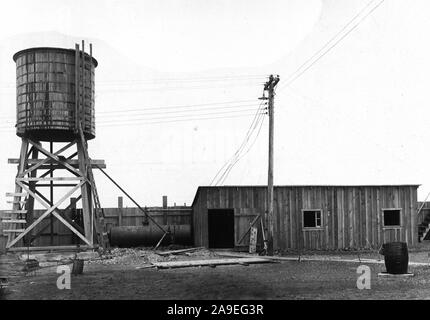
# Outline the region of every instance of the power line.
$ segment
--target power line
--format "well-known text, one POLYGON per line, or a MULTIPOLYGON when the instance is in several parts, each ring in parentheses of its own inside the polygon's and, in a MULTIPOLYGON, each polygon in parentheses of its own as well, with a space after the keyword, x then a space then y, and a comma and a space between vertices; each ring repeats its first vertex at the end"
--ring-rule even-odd
POLYGON ((210 183, 211 186, 215 181, 215 185, 217 185, 225 175, 227 171, 231 166, 231 165, 237 158, 244 148, 248 142, 258 122, 265 113, 261 113, 262 107, 264 104, 264 102, 260 103, 260 104, 247 132, 243 141, 232 157, 227 161, 225 163, 218 171, 210 183), (219 174, 223 171, 222 175, 219 174), (223 170, 224 168, 225 168, 224 172, 223 170))
MULTIPOLYGON (((173 115, 161 117, 148 118, 142 117, 144 118, 132 118, 128 120, 126 119, 119 120, 120 121, 129 121, 148 120, 169 119, 180 118, 189 117, 195 115, 183 114, 181 115, 173 115)), ((216 112, 206 113, 197 114, 194 116, 205 116, 223 114, 240 113, 248 111, 253 111, 256 109, 254 108, 250 109, 249 107, 248 109, 238 110, 233 110, 216 112)), ((100 121, 99 123, 101 124, 118 122, 118 120, 105 120, 107 121, 100 121)))
POLYGON ((254 113, 249 113, 247 114, 235 115, 216 117, 212 117, 194 118, 166 121, 146 122, 126 123, 120 123, 109 125, 103 125, 97 126, 103 128, 107 127, 122 126, 143 125, 148 124, 160 124, 167 123, 184 122, 206 120, 228 119, 235 118, 254 116, 254 113))
MULTIPOLYGON (((152 120, 164 120, 160 122, 173 122, 178 119, 188 120, 211 119, 211 117, 200 118, 200 117, 205 116, 212 116, 236 114, 243 115, 254 115, 254 113, 247 113, 247 112, 256 110, 253 107, 252 109, 240 110, 226 111, 222 112, 204 113, 197 114, 193 115, 187 115, 167 116, 161 117, 141 118, 125 119, 115 120, 101 121, 96 123, 96 126, 110 126, 134 124, 155 123, 159 122, 152 122, 152 120)), ((0 129, 5 129, 12 128, 12 125, 5 125, 0 127, 0 129)), ((214 120, 221 117, 212 117, 214 120)))
POLYGON ((235 154, 230 160, 226 168, 223 173, 218 179, 214 185, 218 185, 224 182, 233 167, 237 162, 242 152, 252 135, 259 122, 264 118, 263 116, 259 116, 252 129, 249 135, 247 136, 242 145, 235 154))
MULTIPOLYGON (((144 107, 136 109, 125 109, 114 111, 96 111, 96 115, 107 116, 113 113, 113 116, 117 116, 116 113, 123 114, 129 112, 143 112, 149 110, 153 110, 176 109, 185 109, 197 107, 212 106, 216 106, 231 105, 230 107, 234 108, 239 106, 234 104, 240 104, 241 107, 243 102, 255 102, 255 99, 248 99, 246 100, 238 100, 218 102, 207 103, 197 104, 184 105, 168 106, 148 107, 144 107)), ((14 120, 14 116, 0 116, 0 119, 14 120)), ((245 104, 248 105, 255 105, 253 104, 245 104)))
POLYGON ((173 81, 188 81, 192 82, 197 81, 215 81, 236 80, 259 79, 266 78, 267 75, 262 74, 260 75, 229 75, 223 76, 201 77, 188 77, 168 78, 164 78, 142 79, 134 79, 114 80, 98 81, 104 83, 118 83, 141 82, 150 82, 173 81))
MULTIPOLYGON (((315 60, 309 65, 290 80, 287 81, 283 86, 278 89, 278 91, 282 90, 289 86, 314 65, 322 58, 328 53, 339 43, 346 37, 354 30, 371 14, 386 0, 382 0, 375 6, 350 29, 340 38, 330 46, 315 60)), ((356 16, 341 30, 344 30, 354 20, 358 17, 356 16)), ((332 40, 338 36, 338 33, 337 35, 324 45, 323 48, 327 47, 327 46, 332 40)), ((293 73, 287 78, 290 79, 292 75, 296 74, 303 65, 293 73)), ((360 12, 360 13, 366 9, 372 1, 360 12)), ((313 58, 306 60, 305 64, 312 59, 313 58)), ((322 51, 321 48, 318 52, 322 51)), ((315 55, 311 56, 314 57, 315 55)))
POLYGON ((98 118, 104 120, 108 120, 114 116, 115 119, 125 117, 131 117, 151 115, 177 114, 182 114, 189 115, 193 113, 197 113, 203 111, 212 111, 216 112, 225 109, 231 110, 233 112, 238 112, 230 109, 238 109, 238 111, 245 111, 250 109, 244 109, 251 106, 255 106, 255 104, 245 104, 247 105, 230 106, 214 108, 203 108, 183 110, 166 111, 156 112, 142 112, 130 114, 128 113, 124 113, 112 115, 102 115, 98 118))
POLYGON ((265 117, 263 116, 261 119, 260 123, 259 128, 255 137, 253 141, 249 146, 247 150, 239 157, 235 160, 235 162, 231 164, 225 175, 224 179, 219 183, 223 185, 228 176, 231 171, 236 164, 237 163, 251 150, 258 138, 260 134, 264 121, 265 117))
POLYGON ((190 79, 161 80, 157 79, 147 80, 122 81, 98 81, 98 84, 103 87, 112 86, 137 85, 141 86, 148 85, 160 85, 190 84, 201 84, 206 83, 229 82, 252 82, 261 81, 265 79, 261 77, 255 77, 253 78, 230 78, 208 79, 204 80, 198 79, 194 80, 190 79))
POLYGON ((332 37, 317 51, 310 57, 297 68, 293 73, 288 76, 286 80, 288 81, 295 74, 320 53, 334 40, 341 34, 342 34, 345 29, 350 25, 351 25, 353 21, 361 15, 372 3, 376 1, 377 0, 371 0, 367 5, 360 10, 353 18, 349 20, 349 22, 345 25, 332 37))
POLYGON ((154 114, 160 114, 183 113, 191 113, 201 111, 212 111, 210 110, 216 111, 226 109, 230 110, 233 109, 240 109, 252 106, 255 106, 255 103, 251 104, 246 104, 235 105, 225 106, 221 106, 217 107, 209 106, 198 108, 189 109, 181 110, 169 109, 165 111, 163 108, 151 108, 140 110, 115 112, 115 114, 100 114, 100 118, 104 119, 108 117, 119 117, 128 116, 126 117, 134 116, 154 114), (147 112, 153 110, 160 110, 153 112, 147 112))
MULTIPOLYGON (((106 124, 96 125, 97 128, 107 128, 119 126, 132 126, 136 125, 157 124, 172 123, 183 122, 187 122, 205 120, 229 119, 239 118, 244 117, 255 116, 255 113, 248 113, 244 114, 224 116, 209 117, 195 118, 191 118, 174 120, 158 121, 144 122, 146 121, 139 121, 132 123, 119 123, 121 122, 110 124, 106 124)), ((0 131, 3 132, 12 132, 12 127, 0 127, 0 131)))
POLYGON ((188 108, 204 106, 212 106, 216 105, 233 104, 245 102, 255 102, 255 99, 249 99, 247 100, 238 100, 219 102, 197 104, 181 105, 171 106, 145 107, 137 109, 124 109, 116 111, 102 111, 98 113, 103 114, 104 114, 120 112, 130 112, 146 110, 156 110, 167 109, 188 108))
MULTIPOLYGON (((261 80, 267 77, 266 75, 263 74, 259 75, 227 75, 223 76, 201 77, 189 77, 167 78, 157 78, 157 77, 150 79, 127 79, 105 80, 101 80, 97 81, 97 83, 109 85, 110 84, 116 84, 143 83, 149 83, 172 82, 201 82, 224 81, 235 81, 252 80, 259 79, 261 80)), ((0 87, 15 87, 17 83, 13 82, 6 81, 4 82, 0 82, 0 87)))
POLYGON ((210 185, 212 185, 224 168, 232 161, 235 156, 239 151, 242 147, 245 142, 246 138, 249 134, 252 127, 257 118, 259 113, 260 113, 263 103, 260 103, 260 104, 257 110, 249 127, 246 134, 244 139, 242 143, 233 156, 227 161, 224 164, 217 172, 213 178, 210 183, 210 185))
POLYGON ((212 86, 192 86, 194 87, 186 86, 167 87, 145 88, 117 88, 115 89, 111 88, 99 89, 96 91, 105 94, 115 94, 119 92, 125 92, 148 91, 164 91, 187 90, 196 90, 215 89, 219 89, 244 86, 258 86, 264 84, 264 83, 260 81, 255 83, 233 84, 227 84, 212 86))

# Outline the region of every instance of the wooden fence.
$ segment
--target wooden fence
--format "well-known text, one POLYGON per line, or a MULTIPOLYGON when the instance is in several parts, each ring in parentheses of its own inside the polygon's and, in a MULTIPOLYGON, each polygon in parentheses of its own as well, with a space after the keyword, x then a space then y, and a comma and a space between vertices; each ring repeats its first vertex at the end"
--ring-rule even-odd
MULTIPOLYGON (((40 234, 33 242, 32 246, 48 246, 69 245, 78 243, 78 239, 71 231, 55 218, 52 219, 52 226, 51 221, 48 217, 42 223, 35 227, 31 234, 34 235, 40 232, 40 234)), ((118 197, 118 208, 104 208, 105 216, 105 221, 108 231, 114 226, 136 226, 150 224, 151 223, 142 211, 136 207, 123 207, 122 197, 118 197)), ((145 207, 144 209, 157 223, 165 225, 191 225, 192 215, 192 208, 187 206, 174 206, 168 207, 167 202, 161 207, 145 207)), ((34 210, 35 219, 43 214, 44 210, 34 210)), ((70 218, 74 217, 72 209, 63 213, 70 218)), ((0 241, 5 241, 5 237, 2 237, 2 229, 0 224, 0 241)), ((78 214, 82 209, 77 209, 78 214)), ((0 216, 2 216, 2 211, 0 211, 0 216)))

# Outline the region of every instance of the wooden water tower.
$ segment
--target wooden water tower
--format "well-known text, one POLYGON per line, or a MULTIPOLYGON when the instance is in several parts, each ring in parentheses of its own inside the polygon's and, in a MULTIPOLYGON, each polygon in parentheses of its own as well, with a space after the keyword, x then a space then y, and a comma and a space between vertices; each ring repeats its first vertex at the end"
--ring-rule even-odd
POLYGON ((92 171, 96 167, 104 167, 104 161, 89 159, 87 140, 95 138, 94 87, 94 72, 98 63, 92 56, 92 45, 90 44, 89 54, 85 53, 85 45, 82 40, 82 49, 77 43, 74 49, 40 47, 23 50, 16 53, 13 58, 16 63, 17 101, 16 134, 22 139, 19 159, 9 159, 9 163, 18 164, 18 171, 15 181, 15 192, 7 193, 13 210, 7 210, 2 218, 4 233, 8 235, 7 250, 14 251, 36 249, 31 244, 50 223, 52 229, 53 220, 57 219, 80 238, 80 247, 93 248, 96 241, 104 248, 107 244, 104 235, 103 210, 101 209, 92 171), (65 210, 59 208, 72 196, 82 203, 82 217, 83 223, 79 224, 65 214, 65 210), (46 209, 40 216, 35 216, 34 211, 35 201, 46 209), (60 194, 57 199, 53 197, 60 194))

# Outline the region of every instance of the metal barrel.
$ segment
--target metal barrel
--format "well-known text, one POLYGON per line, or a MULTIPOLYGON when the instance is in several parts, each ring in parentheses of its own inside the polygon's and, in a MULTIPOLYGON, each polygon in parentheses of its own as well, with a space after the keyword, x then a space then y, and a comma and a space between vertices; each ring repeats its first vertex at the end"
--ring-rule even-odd
MULTIPOLYGON (((146 226, 116 226, 111 228, 109 233, 110 246, 126 247, 147 246, 152 246, 156 245, 163 235, 163 231, 155 225, 150 224, 146 226)), ((162 245, 174 244, 189 245, 192 243, 191 232, 191 225, 163 225, 162 227, 166 230, 170 230, 170 234, 163 239, 162 245)))

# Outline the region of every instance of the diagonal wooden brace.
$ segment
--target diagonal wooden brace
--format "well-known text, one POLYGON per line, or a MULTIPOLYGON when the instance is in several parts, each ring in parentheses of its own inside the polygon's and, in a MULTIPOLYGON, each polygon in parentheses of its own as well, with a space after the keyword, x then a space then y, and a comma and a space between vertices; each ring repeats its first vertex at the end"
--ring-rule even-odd
MULTIPOLYGON (((38 224, 59 206, 63 202, 82 186, 86 181, 82 181, 77 185, 69 191, 54 205, 50 207, 48 204, 43 201, 24 184, 19 181, 15 181, 21 188, 25 190, 33 197, 41 203, 47 210, 36 220, 28 227, 26 228, 24 232, 20 234, 11 242, 7 246, 8 249, 14 245, 34 228, 38 224)), ((75 229, 73 228, 70 230, 75 233, 79 237, 86 243, 91 246, 91 243, 75 229)))
POLYGON ((59 154, 64 151, 68 148, 76 143, 75 141, 72 142, 68 144, 64 147, 55 153, 54 154, 48 151, 34 142, 30 140, 28 141, 37 149, 46 156, 49 158, 43 160, 37 164, 30 168, 24 173, 28 173, 30 169, 34 171, 34 167, 42 165, 47 162, 47 161, 52 160, 58 163, 63 166, 71 172, 78 176, 82 176, 82 173, 66 162, 61 160, 58 156, 57 154, 59 154))
POLYGON ((41 147, 34 142, 30 140, 27 140, 34 146, 32 147, 37 146, 36 148, 41 152, 47 156, 47 158, 42 160, 29 168, 22 173, 22 176, 24 176, 38 168, 46 163, 51 160, 53 160, 57 162, 62 161, 58 158, 57 154, 58 155, 65 151, 73 145, 75 144, 75 142, 71 142, 53 154, 52 154, 41 147), (46 155, 46 152, 50 154, 50 156, 46 155))

